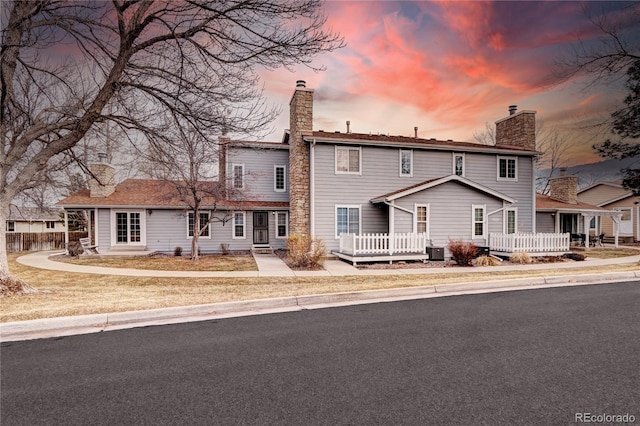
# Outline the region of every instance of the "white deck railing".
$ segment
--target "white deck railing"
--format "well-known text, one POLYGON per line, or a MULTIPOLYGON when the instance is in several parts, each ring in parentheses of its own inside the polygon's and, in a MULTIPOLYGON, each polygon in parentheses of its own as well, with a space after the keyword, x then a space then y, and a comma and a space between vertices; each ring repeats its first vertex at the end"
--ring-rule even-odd
POLYGON ((502 252, 523 252, 532 253, 569 251, 570 243, 570 233, 563 234, 551 233, 526 233, 504 234, 491 233, 489 242, 490 250, 502 252))
POLYGON ((366 234, 340 234, 340 253, 350 254, 354 256, 361 255, 391 255, 401 253, 425 253, 428 241, 426 233, 396 233, 391 237, 386 233, 370 233, 366 234))

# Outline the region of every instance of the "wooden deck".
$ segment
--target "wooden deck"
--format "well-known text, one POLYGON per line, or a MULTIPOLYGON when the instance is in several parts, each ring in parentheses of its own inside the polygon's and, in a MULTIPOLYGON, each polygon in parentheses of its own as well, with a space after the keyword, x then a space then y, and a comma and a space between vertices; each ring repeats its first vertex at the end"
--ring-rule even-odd
POLYGON ((400 253, 391 255, 385 254, 376 254, 362 255, 364 254, 354 255, 345 253, 341 253, 337 251, 332 251, 332 255, 344 260, 351 262, 355 266, 360 262, 387 262, 390 264, 397 261, 405 261, 409 260, 414 261, 420 261, 425 262, 429 259, 429 255, 424 253, 400 253))

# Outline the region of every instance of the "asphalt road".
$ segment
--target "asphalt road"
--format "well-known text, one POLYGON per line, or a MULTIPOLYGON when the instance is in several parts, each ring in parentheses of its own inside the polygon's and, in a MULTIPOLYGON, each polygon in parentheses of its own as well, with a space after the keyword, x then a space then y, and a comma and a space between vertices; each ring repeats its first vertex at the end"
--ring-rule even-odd
POLYGON ((598 420, 596 416, 631 415, 640 424, 640 282, 459 296, 316 310, 117 331, 44 340, 3 343, 1 347, 1 425, 260 425, 283 424, 305 425, 506 424, 575 424, 576 416, 598 420))

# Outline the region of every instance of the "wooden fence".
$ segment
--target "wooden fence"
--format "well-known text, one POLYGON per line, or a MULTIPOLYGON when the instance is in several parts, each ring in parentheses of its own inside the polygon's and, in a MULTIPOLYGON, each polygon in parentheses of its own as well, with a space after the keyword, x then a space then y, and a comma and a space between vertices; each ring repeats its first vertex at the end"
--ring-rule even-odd
MULTIPOLYGON (((61 250, 65 249, 65 232, 31 233, 8 233, 6 235, 8 252, 29 251, 52 250, 61 250)), ((69 237, 70 241, 78 241, 80 238, 87 237, 87 231, 79 231, 75 232, 69 232, 69 237)))

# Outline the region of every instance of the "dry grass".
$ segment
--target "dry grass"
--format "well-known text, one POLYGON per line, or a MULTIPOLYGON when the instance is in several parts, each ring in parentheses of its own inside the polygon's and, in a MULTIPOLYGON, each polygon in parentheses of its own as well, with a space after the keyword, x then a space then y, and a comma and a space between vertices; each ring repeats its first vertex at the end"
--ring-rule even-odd
POLYGON ((191 261, 188 256, 181 257, 162 255, 154 255, 150 256, 129 257, 87 258, 80 258, 61 256, 56 257, 55 260, 81 265, 87 265, 104 267, 123 268, 128 268, 148 270, 179 271, 258 271, 257 266, 252 256, 246 255, 201 255, 198 261, 191 261))
POLYGON ((579 252, 589 258, 608 259, 628 256, 632 256, 640 254, 640 250, 636 249, 624 248, 592 248, 587 251, 581 251, 579 252))
MULTIPOLYGON (((15 260, 20 254, 10 254, 10 268, 15 275, 43 291, 38 294, 8 296, 0 299, 1 322, 74 315, 136 310, 242 300, 326 293, 436 285, 451 283, 540 276, 566 275, 568 271, 555 269, 552 264, 546 270, 474 273, 472 268, 461 273, 447 273, 423 275, 361 276, 337 277, 247 278, 201 278, 197 279, 113 276, 69 273, 37 269, 18 264, 15 260)), ((638 270, 637 264, 579 268, 569 272, 573 275, 592 273, 638 270)))

